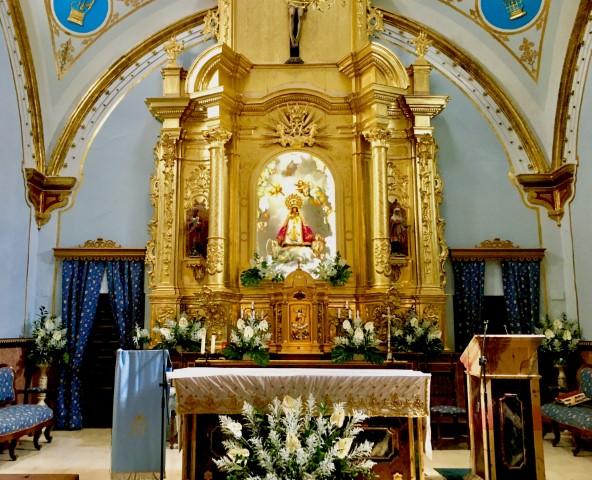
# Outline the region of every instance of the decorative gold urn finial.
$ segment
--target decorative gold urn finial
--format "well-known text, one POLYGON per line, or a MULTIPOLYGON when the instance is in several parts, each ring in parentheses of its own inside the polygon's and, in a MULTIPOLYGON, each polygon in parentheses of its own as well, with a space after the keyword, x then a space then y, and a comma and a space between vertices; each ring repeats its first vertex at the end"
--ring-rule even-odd
POLYGON ((183 51, 184 47, 182 43, 177 41, 173 35, 168 42, 164 45, 163 49, 166 53, 169 60, 168 66, 177 66, 177 59, 180 53, 183 51))
POLYGON ((429 47, 432 43, 432 41, 428 39, 427 33, 425 31, 421 31, 418 36, 411 40, 411 43, 414 43, 416 47, 415 46, 416 55, 422 58, 426 55, 429 47))

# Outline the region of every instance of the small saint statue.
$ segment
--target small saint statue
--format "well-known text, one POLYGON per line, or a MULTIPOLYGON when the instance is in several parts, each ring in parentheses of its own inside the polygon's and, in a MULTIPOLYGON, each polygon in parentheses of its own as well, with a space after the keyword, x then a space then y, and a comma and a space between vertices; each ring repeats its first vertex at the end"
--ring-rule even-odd
POLYGON ((390 216, 389 220, 390 228, 390 236, 391 254, 398 255, 408 255, 407 227, 406 222, 406 212, 397 199, 390 206, 390 216))
POLYGON ((285 247, 306 246, 310 247, 315 240, 315 236, 312 230, 308 225, 300 212, 302 205, 302 198, 296 194, 292 194, 287 197, 285 204, 289 212, 278 233, 276 236, 276 240, 281 247, 285 247))

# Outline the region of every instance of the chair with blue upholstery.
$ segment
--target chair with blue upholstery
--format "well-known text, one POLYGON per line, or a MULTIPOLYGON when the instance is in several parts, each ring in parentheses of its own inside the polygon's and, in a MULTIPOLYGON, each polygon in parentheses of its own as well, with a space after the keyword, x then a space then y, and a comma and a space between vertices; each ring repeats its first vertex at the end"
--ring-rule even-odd
POLYGON ((433 437, 436 448, 440 448, 443 440, 442 425, 450 426, 455 442, 459 442, 461 437, 466 434, 468 426, 467 421, 466 399, 463 368, 461 363, 456 359, 452 358, 449 362, 429 362, 429 373, 431 373, 430 410, 433 437), (460 432, 464 427, 464 432, 460 432))
POLYGON ((43 430, 47 443, 52 442, 50 433, 53 422, 53 412, 49 407, 42 405, 27 405, 17 404, 17 398, 15 384, 15 373, 13 367, 0 365, 0 451, 4 445, 8 445, 10 458, 16 461, 15 449, 19 439, 26 435, 33 435, 33 443, 36 449, 40 449, 39 439, 43 430))

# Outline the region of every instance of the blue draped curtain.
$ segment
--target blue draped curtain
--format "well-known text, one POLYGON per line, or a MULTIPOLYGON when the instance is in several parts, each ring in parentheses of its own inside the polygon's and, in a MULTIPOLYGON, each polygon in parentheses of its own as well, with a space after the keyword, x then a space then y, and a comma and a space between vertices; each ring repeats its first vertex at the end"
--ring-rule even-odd
POLYGON ((135 324, 143 326, 144 322, 143 315, 143 284, 144 264, 144 260, 120 260, 106 262, 106 269, 110 300, 111 307, 113 315, 117 322, 119 334, 119 345, 121 349, 129 349, 133 348, 131 337, 131 333, 135 324))
POLYGON ((457 351, 463 351, 474 335, 483 331, 482 310, 483 306, 484 286, 485 262, 481 261, 453 260, 452 262, 454 277, 454 295, 455 345, 457 351))
POLYGON ((92 326, 98 303, 102 277, 105 267, 103 261, 77 260, 64 260, 62 267, 62 317, 65 325, 68 329, 68 346, 70 354, 70 363, 61 370, 58 388, 57 409, 57 428, 76 429, 82 428, 81 391, 81 369, 85 349, 92 326))
POLYGON ((514 334, 529 334, 533 333, 539 314, 540 288, 540 260, 522 260, 520 261, 501 261, 503 287, 504 295, 508 317, 508 332, 514 334))

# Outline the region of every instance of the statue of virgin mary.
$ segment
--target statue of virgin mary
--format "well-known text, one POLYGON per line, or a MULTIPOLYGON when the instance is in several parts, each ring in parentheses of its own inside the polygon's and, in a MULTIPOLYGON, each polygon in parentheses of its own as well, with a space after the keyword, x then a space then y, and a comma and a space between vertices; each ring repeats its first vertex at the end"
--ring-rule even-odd
POLYGON ((310 246, 315 239, 315 235, 304 219, 300 212, 302 205, 302 198, 295 194, 291 194, 286 199, 285 204, 289 212, 276 237, 278 244, 282 247, 310 246))

